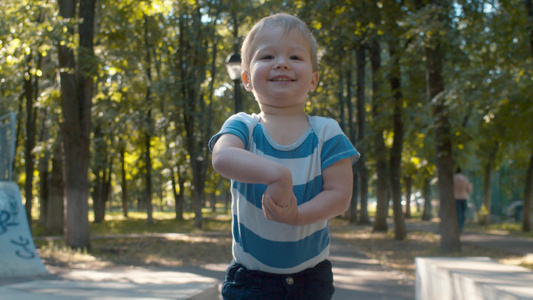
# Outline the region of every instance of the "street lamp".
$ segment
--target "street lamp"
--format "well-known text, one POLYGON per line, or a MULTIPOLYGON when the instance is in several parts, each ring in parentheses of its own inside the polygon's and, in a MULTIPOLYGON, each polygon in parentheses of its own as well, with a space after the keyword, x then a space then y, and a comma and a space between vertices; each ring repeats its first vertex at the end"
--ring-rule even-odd
POLYGON ((226 62, 226 66, 229 76, 234 83, 235 97, 235 113, 242 112, 242 104, 240 88, 241 74, 241 56, 236 51, 227 57, 226 62))

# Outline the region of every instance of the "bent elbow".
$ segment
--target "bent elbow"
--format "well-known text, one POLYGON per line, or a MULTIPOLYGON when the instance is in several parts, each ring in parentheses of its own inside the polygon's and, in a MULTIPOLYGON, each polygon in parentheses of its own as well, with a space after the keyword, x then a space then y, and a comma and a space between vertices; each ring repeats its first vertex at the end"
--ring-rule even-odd
POLYGON ((345 213, 349 208, 350 207, 351 199, 351 193, 348 198, 347 196, 344 201, 341 203, 343 204, 341 210, 342 208, 342 210, 341 214, 345 213))
POLYGON ((218 172, 219 174, 223 167, 224 160, 219 153, 213 153, 211 161, 213 169, 217 172, 218 172))

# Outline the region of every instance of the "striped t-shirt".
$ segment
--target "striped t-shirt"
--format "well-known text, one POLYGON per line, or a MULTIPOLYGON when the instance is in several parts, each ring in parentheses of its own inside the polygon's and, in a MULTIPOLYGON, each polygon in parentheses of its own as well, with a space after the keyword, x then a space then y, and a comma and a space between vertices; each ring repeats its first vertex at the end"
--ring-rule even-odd
MULTIPOLYGON (((232 207, 233 259, 248 269, 283 274, 295 273, 314 266, 329 256, 329 233, 327 221, 301 226, 294 226, 267 220, 262 211, 262 197, 267 185, 243 183, 231 180, 232 207)), ((343 158, 351 158, 353 163, 360 155, 343 133, 337 122, 332 119, 322 117, 308 116, 310 127, 293 145, 279 145, 272 139, 255 114, 238 113, 229 118, 224 124, 220 132, 213 136, 209 143, 210 150, 221 135, 229 133, 239 137, 243 142, 247 150, 266 158, 281 163, 291 171, 293 182, 293 190, 299 205, 308 201, 323 190, 322 171, 343 158)))

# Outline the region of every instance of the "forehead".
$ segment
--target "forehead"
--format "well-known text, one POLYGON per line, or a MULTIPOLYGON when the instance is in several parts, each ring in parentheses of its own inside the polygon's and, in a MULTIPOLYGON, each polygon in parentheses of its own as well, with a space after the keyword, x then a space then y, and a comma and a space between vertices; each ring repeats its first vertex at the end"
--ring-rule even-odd
POLYGON ((269 47, 278 46, 282 46, 292 48, 302 48, 309 51, 311 47, 311 43, 306 37, 299 29, 295 28, 288 29, 278 25, 268 28, 264 28, 262 31, 258 32, 255 38, 251 44, 251 48, 252 52, 256 52, 258 50, 269 47))

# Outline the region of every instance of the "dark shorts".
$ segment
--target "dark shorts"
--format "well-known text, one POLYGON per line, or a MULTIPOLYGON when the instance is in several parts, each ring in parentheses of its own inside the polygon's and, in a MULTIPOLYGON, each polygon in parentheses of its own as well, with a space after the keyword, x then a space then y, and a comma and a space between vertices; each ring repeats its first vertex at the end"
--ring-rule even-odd
POLYGON ((261 300, 284 299, 307 300, 330 300, 334 292, 332 266, 329 260, 325 260, 313 268, 307 269, 298 273, 292 274, 274 274, 253 270, 249 270, 239 264, 232 262, 227 271, 225 280, 222 286, 222 295, 224 300, 261 300))

